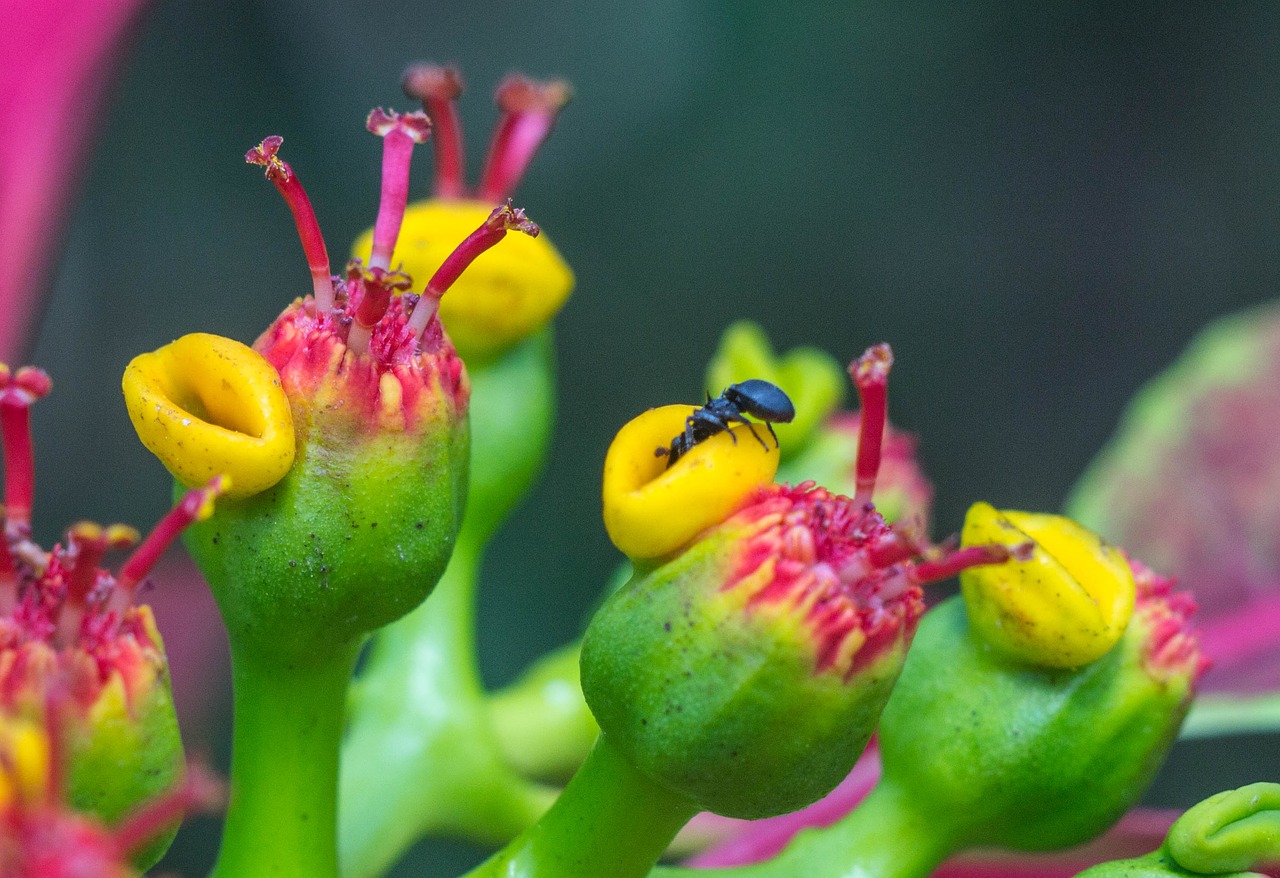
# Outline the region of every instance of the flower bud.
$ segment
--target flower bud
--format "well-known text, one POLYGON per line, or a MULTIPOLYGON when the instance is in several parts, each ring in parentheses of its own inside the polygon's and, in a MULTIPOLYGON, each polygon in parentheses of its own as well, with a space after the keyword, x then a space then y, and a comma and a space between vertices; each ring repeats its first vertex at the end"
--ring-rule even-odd
POLYGON ((430 592, 447 562, 460 522, 467 475, 469 383, 462 363, 439 322, 441 300, 471 263, 514 230, 536 236, 538 228, 510 204, 484 212, 473 229, 436 243, 451 250, 415 295, 411 276, 388 268, 406 205, 410 152, 431 130, 424 113, 397 114, 377 109, 369 115, 368 130, 384 138, 383 191, 367 264, 353 261, 341 278, 331 278, 326 248, 309 200, 292 168, 278 156, 282 138, 271 136, 246 154, 247 162, 262 166, 293 212, 312 277, 312 295, 292 303, 253 345, 260 358, 222 338, 192 335, 132 363, 124 387, 139 433, 182 481, 212 465, 230 467, 237 492, 210 521, 191 529, 185 540, 213 589, 233 641, 295 656, 336 649, 410 611, 430 592))
MULTIPOLYGON (((14 374, 0 366, 0 423, 5 437, 5 480, 4 537, 0 545, 0 729, 15 728, 9 740, 19 757, 6 783, 0 781, 0 804, 31 799, 20 792, 31 783, 25 755, 38 756, 30 732, 56 720, 60 732, 65 801, 76 809, 113 823, 146 800, 172 787, 182 771, 182 752, 163 644, 149 606, 132 605, 133 597, 160 556, 188 523, 211 514, 213 499, 225 490, 226 479, 218 478, 184 496, 114 574, 99 566, 105 553, 137 544, 139 535, 130 527, 79 522, 68 529, 66 541, 46 551, 31 539, 30 518, 34 469, 28 419, 30 403, 49 390, 48 377, 28 368, 14 374), (49 717, 50 704, 56 704, 60 716, 49 717)), ((146 866, 158 859, 176 831, 176 825, 164 826, 152 845, 135 853, 146 866)))
POLYGON ((42 721, 0 714, 0 874, 12 878, 65 878, 69 876, 92 876, 96 878, 135 878, 162 853, 184 813, 194 808, 212 808, 223 799, 221 785, 194 765, 182 780, 133 803, 127 816, 118 820, 104 820, 100 814, 85 811, 72 800, 66 782, 68 750, 65 725, 66 690, 50 691, 42 721))
POLYGON ((903 672, 880 722, 879 737, 885 780, 954 848, 995 846, 1025 850, 1051 850, 1080 843, 1101 832, 1136 802, 1164 758, 1190 703, 1194 682, 1205 666, 1188 619, 1194 606, 1187 596, 1172 593, 1172 583, 1135 563, 1136 601, 1134 615, 1117 645, 1097 660, 1074 671, 1011 662, 978 634, 958 597, 933 609, 921 624, 903 672))
POLYGON ((1215 874, 1247 870, 1280 860, 1280 784, 1263 782, 1216 794, 1189 809, 1175 822, 1167 836, 1165 848, 1179 865, 1192 872, 1215 874))
POLYGON ((1008 658, 1044 667, 1076 668, 1100 658, 1120 639, 1133 611, 1135 584, 1127 559, 1121 551, 1106 544, 1093 533, 1062 516, 997 510, 987 503, 975 503, 966 515, 961 544, 998 543, 1011 546, 1028 543, 1032 548, 1030 556, 1000 567, 969 570, 961 578, 961 587, 974 633, 1008 658))
POLYGON ((1280 785, 1273 783, 1255 783, 1237 789, 1216 794, 1189 809, 1173 824, 1162 847, 1146 856, 1100 864, 1081 873, 1079 878, 1186 878, 1199 875, 1229 875, 1233 878, 1262 878, 1262 874, 1248 870, 1275 863, 1280 857, 1280 785))
MULTIPOLYGON (((923 606, 921 584, 953 575, 971 565, 1004 561, 1011 553, 1004 547, 970 547, 950 554, 933 550, 887 524, 868 500, 852 499, 806 483, 793 487, 764 484, 772 473, 773 448, 720 431, 696 443, 670 467, 653 451, 682 429, 688 408, 673 406, 649 411, 623 428, 608 453, 604 484, 606 524, 616 544, 638 561, 636 576, 608 599, 587 628, 582 649, 582 690, 603 734, 639 771, 704 808, 727 816, 755 818, 799 809, 828 792, 845 776, 864 747, 897 675, 923 606)), ((870 425, 883 425, 889 350, 881 344, 856 361, 854 373, 870 417, 863 420, 858 490, 869 495, 875 484, 881 436, 869 436, 870 425)))
MULTIPOLYGON (((539 83, 514 74, 498 88, 497 100, 502 113, 480 181, 473 192, 466 187, 461 128, 455 103, 463 88, 456 70, 418 63, 407 70, 403 82, 406 94, 421 101, 437 132, 432 140, 436 155, 435 197, 408 205, 393 255, 402 270, 415 277, 428 277, 446 261, 455 244, 485 219, 495 206, 509 197, 570 96, 569 85, 559 81, 539 83)), ((460 354, 471 365, 487 362, 547 325, 565 303, 575 283, 572 272, 545 235, 521 238, 478 259, 440 304, 440 319, 460 354)), ((352 249, 357 258, 367 259, 374 244, 374 229, 361 235, 352 249)))

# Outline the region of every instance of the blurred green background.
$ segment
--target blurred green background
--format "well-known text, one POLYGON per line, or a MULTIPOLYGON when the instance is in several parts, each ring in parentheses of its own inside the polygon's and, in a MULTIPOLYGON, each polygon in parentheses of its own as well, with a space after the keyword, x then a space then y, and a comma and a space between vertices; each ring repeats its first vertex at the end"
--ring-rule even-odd
MULTIPOLYGON (((438 3, 161 0, 147 18, 100 132, 35 356, 60 387, 37 411, 40 537, 78 518, 151 523, 168 505, 168 477, 132 436, 118 383, 130 357, 197 329, 251 341, 285 304, 311 284, 286 206, 241 155, 265 135, 278 133, 315 206, 336 263, 376 212, 381 146, 362 126, 371 106, 411 107, 397 87, 403 65, 417 59, 457 62, 469 86, 462 105, 472 174, 478 171, 494 115, 490 91, 506 71, 570 78, 577 94, 517 196, 576 269, 579 289, 558 321, 561 409, 554 457, 540 486, 501 536, 486 567, 480 640, 488 679, 502 683, 544 650, 573 636, 617 558, 599 523, 598 482, 604 450, 619 425, 652 404, 699 400, 702 371, 724 325, 739 316, 760 320, 781 348, 813 343, 846 360, 881 339, 896 349, 890 416, 920 437, 920 454, 937 487, 935 537, 956 530, 970 501, 1052 510, 1112 429, 1126 400, 1211 317, 1272 297, 1280 254, 1280 4, 1199 2, 1027 4, 971 3, 438 3)), ((1179 765, 1207 767, 1204 792, 1277 774, 1280 762, 1271 738, 1182 748, 1179 765), (1244 776, 1230 775, 1232 749, 1250 753, 1244 776)), ((202 875, 213 845, 207 824, 181 836, 169 868, 202 875)), ((418 851, 431 860, 396 874, 451 875, 472 853, 452 846, 418 851)), ((178 672, 222 704, 226 670, 212 667, 178 672)), ((224 731, 200 724, 187 737, 225 760, 224 731)), ((413 179, 425 195, 432 164, 423 149, 413 179)), ((1176 802, 1185 790, 1166 777, 1153 796, 1176 802)))

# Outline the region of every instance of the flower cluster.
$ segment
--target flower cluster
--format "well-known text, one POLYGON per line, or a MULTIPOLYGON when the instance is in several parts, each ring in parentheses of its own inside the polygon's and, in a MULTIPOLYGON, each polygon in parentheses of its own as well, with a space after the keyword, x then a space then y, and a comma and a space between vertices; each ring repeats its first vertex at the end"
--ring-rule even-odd
MULTIPOLYGON (((365 127, 383 140, 381 196, 376 220, 335 275, 316 214, 276 135, 245 154, 278 189, 293 216, 312 282, 250 346, 197 332, 132 360, 122 386, 137 435, 175 477, 182 498, 146 539, 124 526, 77 523, 47 552, 31 538, 34 474, 29 409, 52 385, 41 370, 0 368, 0 428, 4 449, 3 539, 0 543, 0 875, 128 877, 157 859, 183 809, 215 799, 216 783, 184 767, 162 641, 150 610, 135 599, 155 561, 181 533, 217 600, 230 645, 236 696, 230 796, 214 878, 376 876, 421 834, 450 832, 498 847, 471 876, 643 878, 672 846, 708 844, 684 829, 699 811, 748 820, 804 812, 875 757, 883 766, 856 806, 747 869, 750 876, 928 876, 950 855, 980 846, 1039 852, 1078 844, 1102 833, 1137 802, 1177 734, 1207 661, 1190 619, 1196 604, 1166 579, 1072 519, 974 503, 959 539, 936 544, 927 536, 931 490, 914 457, 914 439, 888 425, 889 345, 875 344, 846 368, 811 348, 776 355, 759 328, 731 326, 709 370, 707 403, 654 407, 623 426, 603 457, 602 519, 622 566, 583 634, 500 694, 484 687, 474 659, 475 577, 490 539, 545 463, 556 387, 549 324, 572 289, 572 274, 538 227, 508 199, 569 97, 567 85, 511 76, 497 89, 501 116, 478 185, 465 183, 456 70, 417 64, 403 80, 422 112, 371 111, 365 127), (410 204, 409 171, 414 146, 432 140, 437 164, 433 197, 410 204), (959 576, 960 594, 927 610, 923 586, 959 576), (858 412, 836 412, 848 376, 859 397, 858 412), (114 574, 102 562, 114 550, 132 550, 114 574)), ((1205 826, 1240 803, 1191 815, 1138 870, 1246 869, 1273 853, 1251 830, 1239 846, 1221 845, 1205 826)))

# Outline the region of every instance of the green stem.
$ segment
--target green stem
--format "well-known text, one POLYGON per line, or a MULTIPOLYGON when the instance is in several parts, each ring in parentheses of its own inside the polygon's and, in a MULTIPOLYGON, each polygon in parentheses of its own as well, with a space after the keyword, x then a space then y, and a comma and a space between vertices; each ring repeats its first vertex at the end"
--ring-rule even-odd
POLYGON ((944 821, 918 812, 906 793, 882 781, 856 809, 840 821, 827 828, 810 830, 800 835, 782 852, 771 860, 747 866, 707 870, 661 869, 654 871, 655 878, 790 878, 802 875, 808 878, 839 878, 856 875, 860 878, 925 878, 955 849, 954 840, 944 821))
POLYGON ((338 875, 336 845, 336 804, 339 750, 347 686, 360 646, 356 642, 329 654, 292 661, 232 647, 235 721, 231 773, 231 792, 218 860, 211 878, 334 878, 338 875))
POLYGON ((647 874, 679 830, 698 810, 692 802, 660 785, 638 771, 602 736, 550 811, 496 855, 468 874, 468 878, 564 878, 569 875, 596 878, 638 878, 647 874))
POLYGON ((581 694, 579 675, 580 643, 574 642, 542 657, 515 682, 490 696, 489 703, 494 730, 507 762, 520 773, 529 777, 564 779, 580 766, 600 731, 581 694))
POLYGON ((474 593, 484 538, 464 527, 446 572, 431 597, 411 614, 378 634, 353 697, 358 701, 342 754, 340 848, 343 874, 349 878, 369 878, 385 871, 422 835, 435 831, 495 844, 503 843, 538 818, 554 799, 550 791, 522 780, 504 763, 489 721, 488 708, 474 655, 474 593))

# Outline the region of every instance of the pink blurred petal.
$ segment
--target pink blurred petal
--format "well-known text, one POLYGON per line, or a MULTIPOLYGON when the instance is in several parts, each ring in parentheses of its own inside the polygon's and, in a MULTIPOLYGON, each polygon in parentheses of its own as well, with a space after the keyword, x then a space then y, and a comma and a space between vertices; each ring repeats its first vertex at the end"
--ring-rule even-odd
POLYGON ((1046 854, 1019 854, 991 851, 978 851, 962 855, 950 861, 934 873, 934 878, 1068 878, 1097 863, 1142 856, 1160 847, 1169 828, 1182 812, 1175 810, 1138 808, 1130 812, 1113 828, 1091 843, 1065 851, 1046 854))
POLYGON ((146 5, 146 0, 4 0, 5 53, 0 56, 0 264, 5 266, 0 294, 0 361, 22 362, 30 349, 53 273, 53 260, 70 212, 70 204, 97 121, 97 110, 111 81, 118 55, 146 5))
POLYGON ((1079 483, 1067 512, 1164 574, 1173 575, 1194 594, 1200 609, 1194 621, 1204 632, 1203 651, 1215 664, 1199 685, 1202 692, 1251 693, 1280 690, 1280 379, 1280 311, 1273 305, 1223 319, 1203 331, 1179 360, 1136 397, 1116 435, 1079 483))
POLYGON ((138 595, 138 602, 151 605, 166 647, 176 708, 184 739, 189 750, 210 749, 221 733, 216 724, 229 711, 230 697, 229 654, 225 631, 213 597, 193 562, 182 551, 172 551, 149 579, 154 584, 138 595))

